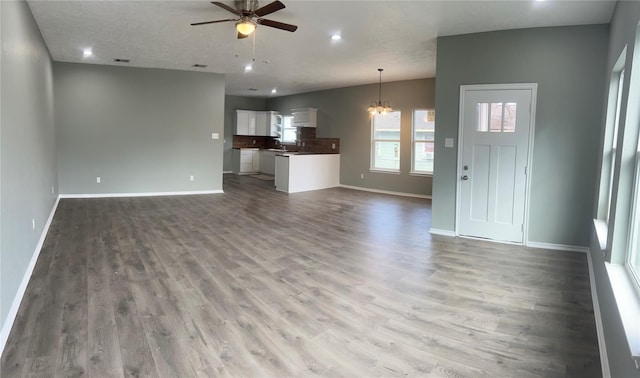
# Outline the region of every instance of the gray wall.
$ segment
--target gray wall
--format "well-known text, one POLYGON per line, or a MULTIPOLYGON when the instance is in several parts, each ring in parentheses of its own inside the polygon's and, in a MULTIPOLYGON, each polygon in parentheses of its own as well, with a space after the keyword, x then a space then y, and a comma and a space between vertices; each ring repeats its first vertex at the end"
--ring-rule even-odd
POLYGON ((57 196, 56 150, 53 111, 52 73, 50 56, 31 14, 26 2, 0 1, 2 48, 1 58, 0 159, 1 168, 0 225, 0 319, 3 328, 9 325, 7 316, 40 238, 57 196), (32 219, 34 219, 36 228, 32 230, 32 219))
MULTIPOLYGON (((594 272, 595 288, 597 293, 605 338, 607 354, 612 377, 640 377, 640 371, 636 370, 632 360, 610 282, 598 241, 594 233, 590 249, 594 272)), ((627 49, 626 70, 626 87, 627 89, 631 79, 629 73, 633 63, 635 70, 640 66, 640 62, 633 61, 634 49, 640 42, 635 40, 636 33, 640 20, 640 2, 626 2, 618 2, 611 24, 607 68, 602 72, 608 84, 610 80, 610 74, 617 59, 626 45, 627 49)), ((604 118, 602 118, 598 135, 604 136, 605 125, 604 118)), ((592 218, 597 218, 597 197, 594 201, 592 218)), ((621 128, 618 135, 624 135, 624 118, 621 118, 621 128)), ((628 89, 623 95, 622 103, 627 103, 628 89)), ((598 148, 601 152, 603 142, 601 138, 598 148)), ((598 178, 594 181, 593 186, 598 186, 598 178)), ((595 167, 599 173, 600 164, 595 167)), ((630 127, 638 127, 638 125, 630 125, 630 127)), ((615 180, 619 180, 617 175, 615 180)), ((635 109, 637 112, 637 103, 635 109)))
POLYGON ((225 136, 224 147, 224 160, 223 171, 228 172, 232 171, 231 155, 232 147, 232 142, 235 126, 237 109, 246 110, 253 110, 257 111, 266 110, 272 110, 266 108, 266 98, 254 97, 234 96, 228 95, 225 96, 224 125, 224 132, 225 136))
POLYGON ((222 190, 223 144, 224 130, 224 76, 218 74, 165 70, 64 63, 54 63, 55 110, 58 150, 60 194, 134 193, 217 190, 222 190), (220 140, 212 140, 210 135, 215 132, 220 134, 220 140), (101 184, 96 183, 96 176, 101 176, 101 184), (195 181, 188 180, 191 175, 195 176, 195 181))
POLYGON ((457 178, 456 170, 457 148, 444 148, 444 138, 454 138, 457 147, 458 135, 459 89, 462 84, 538 83, 538 93, 531 180, 529 241, 577 246, 588 246, 590 241, 591 210, 594 198, 593 182, 596 178, 597 157, 605 87, 603 75, 606 63, 608 25, 525 29, 438 38, 436 97, 436 138, 432 225, 434 229, 454 231, 456 208, 455 202, 457 178))
MULTIPOLYGON (((431 177, 409 175, 411 164, 411 132, 412 110, 418 108, 435 108, 435 78, 382 83, 382 98, 390 102, 393 109, 401 111, 401 174, 389 174, 369 172, 370 158, 371 119, 367 109, 372 101, 378 99, 378 84, 365 85, 306 93, 269 99, 266 104, 270 110, 276 110, 289 115, 292 108, 311 107, 318 108, 317 138, 340 138, 341 165, 340 184, 380 190, 384 190, 422 195, 431 195, 431 177), (359 178, 364 173, 364 179, 359 178)), ((371 77, 375 77, 377 72, 373 69, 371 77)))

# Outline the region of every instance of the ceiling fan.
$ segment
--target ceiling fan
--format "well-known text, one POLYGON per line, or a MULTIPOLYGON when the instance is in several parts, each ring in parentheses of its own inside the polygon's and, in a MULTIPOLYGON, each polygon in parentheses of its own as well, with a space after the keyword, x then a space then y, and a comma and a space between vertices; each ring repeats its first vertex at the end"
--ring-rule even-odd
POLYGON ((262 18, 262 17, 285 8, 285 5, 280 1, 276 0, 262 7, 258 8, 258 0, 235 0, 236 9, 233 8, 221 2, 215 1, 211 3, 232 13, 239 17, 234 19, 225 19, 192 23, 191 26, 236 21, 237 39, 247 38, 255 29, 258 25, 262 25, 292 32, 297 31, 297 26, 290 24, 280 22, 262 18))

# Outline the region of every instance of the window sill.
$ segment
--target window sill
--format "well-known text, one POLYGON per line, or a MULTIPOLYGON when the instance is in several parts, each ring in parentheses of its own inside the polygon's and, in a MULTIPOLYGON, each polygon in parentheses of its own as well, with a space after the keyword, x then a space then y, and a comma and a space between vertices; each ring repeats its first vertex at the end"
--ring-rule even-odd
POLYGON ((409 173, 409 175, 414 176, 428 177, 432 177, 433 175, 433 173, 419 172, 415 172, 413 171, 409 173))
POLYGON ((630 273, 625 269, 624 265, 618 264, 612 264, 605 262, 605 266, 607 271, 624 329, 631 354, 637 368, 640 368, 640 323, 639 319, 640 309, 640 297, 634 283, 631 278, 630 273))
POLYGON ((384 170, 371 168, 369 171, 369 172, 374 173, 395 174, 399 175, 401 172, 398 170, 384 170))
MULTIPOLYGON (((605 261, 605 267, 612 289, 629 348, 636 367, 640 369, 640 323, 639 319, 640 309, 640 295, 631 276, 623 264, 612 264, 605 261)), ((606 255, 608 226, 605 220, 593 219, 594 227, 601 254, 606 255)))

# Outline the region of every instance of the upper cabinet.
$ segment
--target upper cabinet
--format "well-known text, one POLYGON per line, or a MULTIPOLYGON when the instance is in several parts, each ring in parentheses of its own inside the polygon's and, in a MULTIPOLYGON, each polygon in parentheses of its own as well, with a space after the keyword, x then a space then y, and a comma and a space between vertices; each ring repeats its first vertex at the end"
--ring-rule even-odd
POLYGON ((265 136, 280 137, 281 129, 281 121, 282 119, 278 112, 269 111, 236 110, 236 122, 235 135, 248 135, 265 136))
POLYGON ((235 135, 256 135, 256 112, 248 110, 236 110, 236 124, 235 135))
POLYGON ((317 108, 300 108, 298 109, 292 109, 292 117, 293 115, 292 126, 295 127, 310 127, 315 128, 317 124, 317 108))

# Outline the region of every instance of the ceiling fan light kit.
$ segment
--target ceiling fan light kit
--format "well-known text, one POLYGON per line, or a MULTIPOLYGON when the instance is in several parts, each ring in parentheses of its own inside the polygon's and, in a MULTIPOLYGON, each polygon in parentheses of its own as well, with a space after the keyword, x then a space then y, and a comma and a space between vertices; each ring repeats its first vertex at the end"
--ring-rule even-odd
POLYGON ((381 114, 387 114, 393 111, 388 101, 381 102, 381 77, 383 69, 378 67, 379 75, 379 97, 378 101, 373 100, 368 110, 371 115, 375 115, 376 113, 381 114))
POLYGON ((236 28, 237 32, 247 36, 254 32, 256 28, 256 24, 248 18, 243 18, 243 19, 237 22, 236 24, 236 28))

